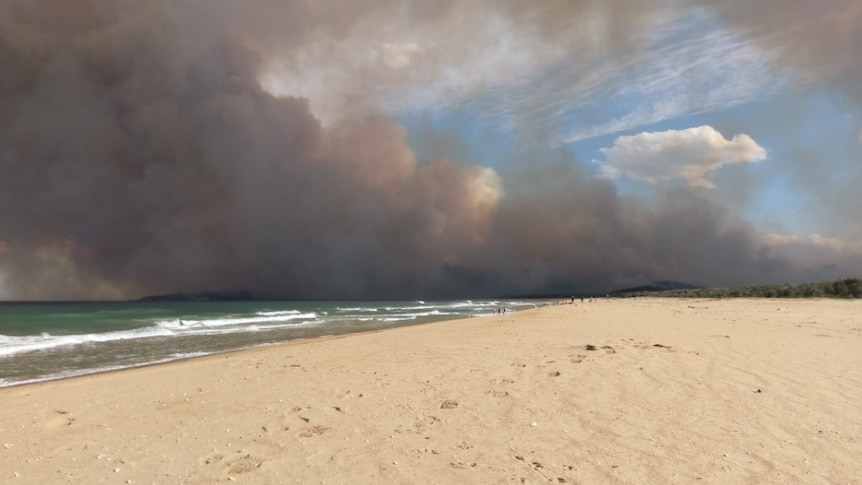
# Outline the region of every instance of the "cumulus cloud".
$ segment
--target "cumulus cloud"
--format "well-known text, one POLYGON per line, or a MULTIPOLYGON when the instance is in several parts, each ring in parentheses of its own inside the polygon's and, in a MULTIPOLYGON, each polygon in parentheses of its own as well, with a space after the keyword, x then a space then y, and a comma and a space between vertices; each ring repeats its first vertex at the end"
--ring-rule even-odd
POLYGON ((601 148, 599 151, 605 155, 605 161, 593 161, 600 164, 602 172, 610 178, 615 178, 623 175, 633 179, 645 181, 651 184, 678 179, 686 181, 689 186, 701 188, 714 188, 714 184, 708 179, 709 175, 725 165, 757 162, 766 159, 767 151, 746 134, 737 134, 729 140, 711 126, 705 125, 681 130, 670 130, 662 132, 644 132, 636 135, 618 137, 612 147, 601 148))

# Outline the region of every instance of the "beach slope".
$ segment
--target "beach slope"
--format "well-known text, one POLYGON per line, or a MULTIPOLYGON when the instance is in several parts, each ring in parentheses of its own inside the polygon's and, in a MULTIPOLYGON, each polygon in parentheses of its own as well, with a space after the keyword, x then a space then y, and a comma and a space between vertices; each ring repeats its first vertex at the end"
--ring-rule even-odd
POLYGON ((136 484, 289 483, 758 483, 763 482, 862 483, 862 302, 823 300, 721 300, 623 299, 548 307, 511 314, 458 320, 342 337, 317 339, 155 366, 0 390, 0 483, 132 483, 136 484))

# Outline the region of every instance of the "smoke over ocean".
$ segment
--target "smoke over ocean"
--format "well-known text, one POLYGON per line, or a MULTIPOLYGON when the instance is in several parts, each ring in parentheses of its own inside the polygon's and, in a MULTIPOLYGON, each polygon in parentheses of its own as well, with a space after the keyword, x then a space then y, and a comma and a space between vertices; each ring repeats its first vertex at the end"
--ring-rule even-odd
MULTIPOLYGON (((673 137, 703 140, 699 150, 676 149, 670 156, 693 163, 668 170, 664 151, 648 166, 626 164, 637 146, 655 146, 647 135, 621 139, 604 151, 603 167, 560 148, 567 143, 630 130, 667 116, 652 108, 618 126, 593 118, 612 107, 621 88, 608 86, 602 72, 654 75, 657 64, 652 32, 667 31, 679 15, 707 16, 770 56, 749 73, 751 84, 782 76, 784 93, 824 83, 856 114, 862 105, 862 8, 854 1, 835 1, 821 7, 811 2, 707 2, 552 1, 536 4, 513 1, 428 2, 383 0, 343 2, 204 0, 0 0, 0 296, 9 299, 131 298, 157 293, 244 289, 271 298, 304 299, 439 298, 600 291, 658 280, 717 285, 823 280, 862 273, 861 166, 835 186, 810 164, 810 153, 782 161, 786 175, 815 194, 831 194, 811 207, 835 233, 823 237, 777 235, 745 215, 739 205, 758 189, 747 171, 721 181, 712 176, 723 163, 756 164, 770 155, 758 142, 726 130, 676 131, 673 137), (513 141, 511 153, 492 163, 463 148, 469 135, 404 125, 406 114, 447 112, 466 105, 476 123, 499 124, 513 141), (647 195, 619 188, 619 175, 655 184, 647 195), (716 159, 697 158, 712 149, 725 151, 716 159), (587 128, 573 129, 566 120, 574 115, 587 128), (712 188, 724 182, 737 192, 712 188)), ((731 104, 746 103, 751 93, 711 91, 731 104)), ((694 114, 715 110, 709 98, 686 101, 694 114)), ((707 83, 692 73, 679 72, 683 88, 707 83)))

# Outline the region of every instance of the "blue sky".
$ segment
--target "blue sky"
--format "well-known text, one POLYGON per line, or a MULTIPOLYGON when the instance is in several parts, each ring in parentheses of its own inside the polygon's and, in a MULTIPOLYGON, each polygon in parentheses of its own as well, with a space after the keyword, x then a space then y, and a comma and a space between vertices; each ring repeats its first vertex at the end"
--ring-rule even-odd
MULTIPOLYGON (((701 193, 735 209, 739 215, 767 232, 798 236, 819 235, 831 238, 860 238, 859 222, 828 217, 836 201, 830 200, 835 190, 848 196, 847 204, 858 206, 854 183, 859 181, 862 158, 862 138, 858 100, 849 98, 834 83, 782 58, 785 53, 773 51, 758 42, 755 35, 739 34, 704 7, 667 10, 651 23, 657 31, 644 33, 633 53, 590 61, 585 70, 568 68, 566 58, 546 63, 540 70, 512 84, 473 90, 456 102, 423 103, 421 109, 396 103, 398 119, 413 135, 411 142, 419 157, 463 155, 438 146, 435 154, 415 134, 431 128, 459 139, 460 152, 467 148, 471 160, 491 167, 521 151, 527 158, 543 150, 572 153, 580 164, 598 174, 601 165, 607 162, 601 151, 613 146, 618 137, 710 126, 728 140, 737 134, 747 135, 768 154, 760 160, 738 166, 732 157, 720 162, 706 177, 715 184, 701 193)), ((658 184, 633 178, 622 172, 613 180, 622 194, 645 196, 669 185, 686 183, 685 178, 671 178, 658 184)), ((691 153, 695 165, 699 153, 691 153)))
MULTIPOLYGON (((717 185, 704 193, 738 209, 743 217, 765 230, 785 234, 802 236, 816 233, 823 236, 840 238, 848 235, 843 225, 821 220, 819 200, 830 187, 854 190, 846 185, 852 180, 858 181, 862 163, 862 142, 859 138, 859 117, 836 96, 828 91, 815 89, 788 93, 766 93, 763 98, 706 113, 686 114, 613 132, 546 147, 521 144, 515 133, 502 123, 480 119, 471 112, 457 109, 402 114, 398 121, 412 134, 410 144, 420 159, 444 156, 463 158, 495 168, 518 152, 526 158, 542 153, 556 152, 572 154, 575 162, 599 175, 599 166, 604 160, 601 149, 612 146, 618 137, 646 132, 663 132, 707 125, 714 127, 727 138, 740 133, 747 134, 769 153, 766 159, 751 164, 722 166, 709 176, 717 185), (429 128, 449 137, 454 146, 424 141, 422 136, 429 128), (818 173, 823 182, 815 185, 806 184, 805 168, 796 164, 821 167, 818 173), (739 175, 751 181, 750 195, 741 201, 735 191, 739 175), (775 127, 769 113, 786 113, 793 120, 775 127), (800 152, 807 152, 810 156, 799 161, 800 152)), ((621 194, 647 197, 658 188, 652 184, 632 179, 623 175, 613 180, 621 194)), ((585 129, 573 120, 565 129, 574 132, 585 129)), ((618 107, 622 117, 626 115, 624 107, 618 107)), ((634 103, 628 109, 637 110, 634 103)))

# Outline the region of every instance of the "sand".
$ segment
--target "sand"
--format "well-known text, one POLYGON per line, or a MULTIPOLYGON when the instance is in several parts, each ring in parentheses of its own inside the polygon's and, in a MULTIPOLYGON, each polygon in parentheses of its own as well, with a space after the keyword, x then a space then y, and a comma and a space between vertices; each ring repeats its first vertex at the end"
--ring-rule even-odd
POLYGON ((603 299, 594 303, 554 306, 512 314, 445 322, 342 337, 318 339, 149 367, 0 390, 0 483, 268 484, 297 483, 717 483, 862 483, 862 302, 823 300, 739 300, 603 299))

